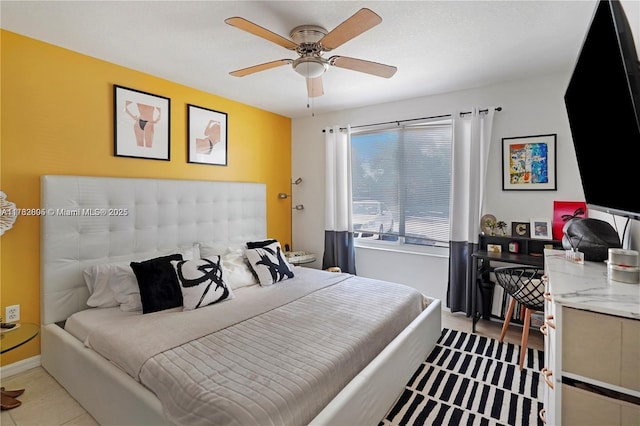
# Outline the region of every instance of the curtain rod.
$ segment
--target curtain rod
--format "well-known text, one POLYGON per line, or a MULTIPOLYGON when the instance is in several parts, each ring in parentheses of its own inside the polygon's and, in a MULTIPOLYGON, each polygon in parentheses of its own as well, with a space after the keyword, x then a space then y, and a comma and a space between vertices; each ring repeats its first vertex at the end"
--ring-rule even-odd
MULTIPOLYGON (((418 121, 430 119, 435 119, 440 118, 451 117, 451 114, 441 115, 435 116, 418 118, 385 122, 369 124, 356 126, 352 126, 351 129, 373 126, 389 124, 397 124, 398 126, 402 123, 414 121, 418 121)), ((461 112, 460 116, 473 113, 470 111, 468 112, 461 112)), ((488 112, 488 109, 482 109, 478 112, 483 113, 488 112)), ((495 111, 501 111, 503 107, 495 107, 495 111)), ((346 128, 341 128, 338 130, 342 131, 346 130, 346 128)), ((322 133, 327 132, 323 128, 322 133)), ((333 132, 332 128, 329 133, 333 132)))

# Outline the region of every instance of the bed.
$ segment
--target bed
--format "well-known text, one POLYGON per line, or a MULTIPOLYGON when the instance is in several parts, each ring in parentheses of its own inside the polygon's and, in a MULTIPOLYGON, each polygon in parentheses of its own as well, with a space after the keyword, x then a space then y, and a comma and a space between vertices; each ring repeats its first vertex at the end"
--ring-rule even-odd
POLYGON ((279 424, 356 425, 378 424, 419 365, 435 345, 441 331, 440 301, 421 295, 406 286, 344 274, 288 265, 292 276, 264 286, 261 281, 230 285, 226 301, 194 308, 184 292, 184 305, 149 311, 123 310, 123 305, 91 307, 86 304, 96 296, 85 283, 86 270, 107 265, 138 264, 180 253, 180 260, 171 260, 174 267, 217 257, 221 266, 241 250, 245 260, 253 253, 246 242, 266 242, 266 185, 253 183, 47 175, 41 178, 41 207, 46 211, 41 224, 42 365, 101 425, 222 424, 279 424))

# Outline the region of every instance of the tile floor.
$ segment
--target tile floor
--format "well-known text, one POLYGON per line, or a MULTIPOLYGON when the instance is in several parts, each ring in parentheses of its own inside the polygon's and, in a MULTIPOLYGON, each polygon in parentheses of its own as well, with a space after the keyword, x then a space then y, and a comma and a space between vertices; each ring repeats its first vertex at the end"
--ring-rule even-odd
MULTIPOLYGON (((98 426, 97 422, 41 367, 37 367, 2 380, 2 385, 7 389, 26 388, 25 393, 18 399, 23 403, 19 407, 9 410, 2 410, 0 416, 0 425, 8 426, 98 426)), ((471 320, 463 315, 443 312, 442 326, 448 328, 471 332, 471 320)), ((476 327, 476 334, 498 339, 501 328, 501 323, 492 321, 479 321, 476 327)), ((543 338, 539 331, 531 328, 528 346, 537 349, 543 349, 543 338)), ((517 326, 510 326, 504 341, 516 344, 520 343, 521 328, 517 326)))

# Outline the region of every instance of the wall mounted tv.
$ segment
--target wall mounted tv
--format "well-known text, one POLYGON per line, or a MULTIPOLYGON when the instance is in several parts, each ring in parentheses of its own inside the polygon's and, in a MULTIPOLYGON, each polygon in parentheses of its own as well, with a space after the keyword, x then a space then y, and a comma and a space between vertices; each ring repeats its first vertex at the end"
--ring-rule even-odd
MULTIPOLYGON (((640 148, 640 63, 630 26, 621 3, 614 0, 602 0, 597 5, 585 38, 564 97, 580 174, 588 208, 640 220, 640 158, 636 154, 640 148)), ((640 43, 640 34, 636 34, 636 43, 640 43)))

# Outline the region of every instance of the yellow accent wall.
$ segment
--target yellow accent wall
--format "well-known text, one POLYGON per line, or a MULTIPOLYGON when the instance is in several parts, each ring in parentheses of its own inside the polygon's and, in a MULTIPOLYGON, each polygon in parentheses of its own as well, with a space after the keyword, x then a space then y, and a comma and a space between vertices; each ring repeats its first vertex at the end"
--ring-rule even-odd
MULTIPOLYGON (((87 56, 10 32, 1 29, 0 188, 18 208, 38 208, 40 204, 40 175, 52 174, 235 181, 267 183, 267 236, 279 239, 283 244, 291 242, 290 200, 278 200, 277 193, 289 191, 291 163, 291 119, 153 76, 87 56), (114 157, 113 88, 114 84, 171 98, 170 161, 114 157), (187 163, 187 103, 228 113, 228 166, 218 166, 187 163)), ((21 304, 21 321, 40 324, 40 224, 37 216, 20 216, 16 221, 13 228, 0 237, 0 316, 4 316, 6 305, 21 304)), ((40 354, 40 340, 36 339, 1 356, 0 365, 6 365, 40 354)))

